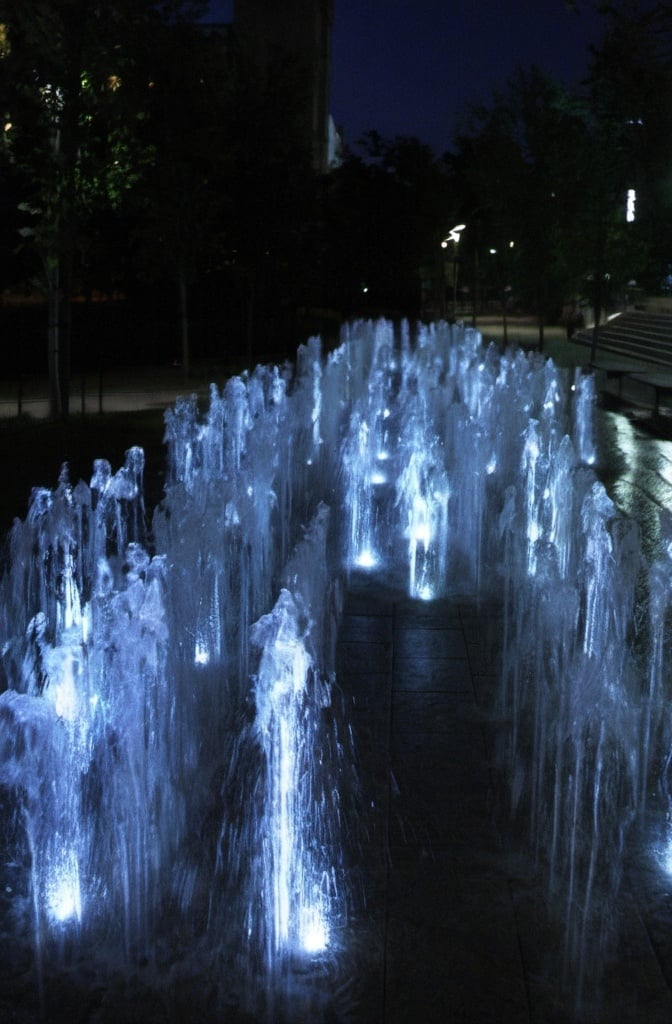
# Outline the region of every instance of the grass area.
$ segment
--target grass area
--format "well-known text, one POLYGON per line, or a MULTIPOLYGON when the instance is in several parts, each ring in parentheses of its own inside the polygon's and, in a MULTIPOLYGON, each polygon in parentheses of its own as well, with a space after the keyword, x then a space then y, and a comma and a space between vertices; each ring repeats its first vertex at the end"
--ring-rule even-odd
POLYGON ((70 481, 75 484, 81 479, 90 481, 95 458, 106 458, 115 472, 123 463, 125 452, 136 444, 144 449, 146 461, 145 480, 145 498, 148 509, 153 508, 162 496, 165 466, 164 429, 164 411, 152 409, 128 413, 112 413, 100 415, 73 416, 66 422, 33 419, 24 417, 0 421, 0 458, 3 469, 3 481, 0 490, 0 535, 4 535, 16 517, 24 518, 27 513, 31 491, 35 487, 53 487, 57 485, 63 464, 67 462, 70 481))

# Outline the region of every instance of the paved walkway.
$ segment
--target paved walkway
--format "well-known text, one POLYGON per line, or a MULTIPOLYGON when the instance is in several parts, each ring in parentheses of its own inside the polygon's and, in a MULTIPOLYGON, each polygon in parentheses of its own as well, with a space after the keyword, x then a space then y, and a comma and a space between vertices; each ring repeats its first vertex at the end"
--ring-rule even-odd
POLYGON ((653 953, 651 897, 656 903, 659 935, 672 937, 672 915, 650 889, 638 891, 638 903, 626 888, 619 911, 626 936, 618 960, 608 967, 602 1005, 582 1017, 559 991, 561 935, 550 926, 540 882, 522 847, 508 835, 494 753, 499 726, 491 713, 497 680, 498 616, 492 608, 476 609, 471 601, 414 602, 374 581, 354 580, 347 599, 339 649, 338 679, 351 710, 364 795, 375 803, 374 826, 366 852, 366 893, 373 938, 363 956, 369 967, 347 1019, 368 1024, 460 1024, 599 1024, 669 1024, 672 1018, 669 964, 653 953))
MULTIPOLYGON (((195 393, 207 399, 210 381, 207 374, 201 373, 185 384, 180 367, 167 367, 158 368, 144 367, 109 372, 101 383, 96 374, 89 374, 83 379, 78 375, 73 378, 70 397, 70 411, 72 415, 114 412, 130 412, 142 409, 166 409, 173 404, 178 395, 188 395, 195 393)), ((48 381, 34 377, 23 382, 3 382, 0 386, 0 420, 24 414, 41 420, 49 416, 48 381)), ((221 385, 228 376, 213 372, 212 377, 221 385)))
MULTIPOLYGON (((230 369, 198 368, 188 383, 183 382, 181 367, 165 366, 136 368, 132 370, 109 371, 102 382, 93 372, 82 379, 78 374, 73 377, 71 395, 71 413, 128 412, 141 409, 164 409, 172 405, 178 396, 195 393, 206 401, 211 380, 220 385, 232 374, 230 369)), ((20 387, 17 381, 0 381, 0 420, 21 414, 37 418, 49 416, 48 383, 43 379, 26 379, 20 387)), ((538 349, 539 341, 538 327, 532 317, 510 317, 505 325, 500 316, 485 316, 478 318, 476 325, 486 343, 492 341, 520 346, 528 351, 538 349)), ((547 326, 544 332, 543 355, 553 359, 560 367, 590 366, 590 348, 588 344, 567 340, 563 326, 547 326)), ((621 380, 598 371, 598 388, 606 394, 618 395, 621 380)), ((640 385, 639 390, 634 389, 632 397, 644 410, 653 408, 656 396, 655 392, 640 385)), ((620 355, 620 363, 627 362, 626 356, 620 355)), ((640 365, 633 359, 633 369, 640 365)), ((470 326, 469 318, 464 322, 470 326)))
MULTIPOLYGON (((78 374, 73 376, 70 402, 71 414, 130 411, 144 409, 164 409, 172 405, 178 395, 196 393, 200 398, 207 399, 211 380, 221 386, 234 371, 224 367, 195 367, 193 377, 185 384, 180 367, 164 366, 107 371, 101 383, 98 374, 90 373, 83 378, 78 374)), ((48 384, 46 378, 26 378, 21 384, 14 380, 0 380, 0 420, 23 414, 42 419, 49 415, 48 384)), ((582 365, 588 363, 589 351, 582 345, 565 345, 564 329, 549 326, 545 333, 545 353, 563 365, 582 365)), ((538 345, 538 331, 531 318, 520 318, 507 323, 508 342, 530 349, 538 345)), ((503 323, 500 317, 487 317, 477 322, 477 329, 481 331, 485 341, 503 341, 503 323)))

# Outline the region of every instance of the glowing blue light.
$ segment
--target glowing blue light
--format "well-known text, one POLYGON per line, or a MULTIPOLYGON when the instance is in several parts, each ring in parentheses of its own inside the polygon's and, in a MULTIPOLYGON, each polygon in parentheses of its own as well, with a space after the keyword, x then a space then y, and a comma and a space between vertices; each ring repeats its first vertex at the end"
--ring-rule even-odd
MULTIPOLYGON (((417 544, 422 545, 425 549, 429 548, 431 542, 432 536, 431 528, 428 522, 421 520, 414 524, 412 531, 412 540, 417 544)), ((421 514, 425 510, 420 510, 421 514)))
POLYGON ((374 555, 373 552, 367 549, 361 552, 355 561, 356 565, 362 568, 372 568, 377 564, 377 560, 374 555))
POLYGON ((81 918, 82 907, 78 864, 75 856, 68 857, 58 872, 48 893, 48 910, 53 920, 58 923, 64 923, 74 918, 79 922, 81 918))
POLYGON ((666 828, 666 833, 661 842, 654 845, 652 851, 655 859, 659 866, 668 876, 672 876, 672 823, 668 822, 666 828))
POLYGON ((308 954, 314 955, 324 951, 329 945, 329 929, 318 908, 310 908, 303 911, 303 919, 300 930, 300 939, 303 950, 308 954))
POLYGON ((210 655, 208 650, 202 642, 197 642, 195 646, 194 657, 194 664, 198 666, 206 666, 210 660, 210 655))
POLYGON ((70 653, 66 652, 62 665, 62 674, 61 679, 50 687, 48 692, 52 699, 57 716, 65 721, 72 723, 76 720, 78 713, 78 702, 73 671, 73 659, 70 653))

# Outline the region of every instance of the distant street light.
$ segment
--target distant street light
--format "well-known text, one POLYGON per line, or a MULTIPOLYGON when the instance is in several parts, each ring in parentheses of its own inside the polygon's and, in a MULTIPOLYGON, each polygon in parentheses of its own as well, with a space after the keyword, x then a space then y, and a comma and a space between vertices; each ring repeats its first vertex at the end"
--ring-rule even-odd
POLYGON ((441 244, 443 248, 447 247, 449 241, 459 244, 461 232, 466 228, 466 224, 458 224, 451 229, 446 237, 441 244))
POLYGON ((458 252, 461 233, 465 230, 466 224, 458 224, 449 230, 448 234, 441 243, 441 248, 446 249, 449 242, 455 243, 455 254, 453 260, 454 265, 453 282, 453 320, 456 320, 456 307, 458 274, 458 252))

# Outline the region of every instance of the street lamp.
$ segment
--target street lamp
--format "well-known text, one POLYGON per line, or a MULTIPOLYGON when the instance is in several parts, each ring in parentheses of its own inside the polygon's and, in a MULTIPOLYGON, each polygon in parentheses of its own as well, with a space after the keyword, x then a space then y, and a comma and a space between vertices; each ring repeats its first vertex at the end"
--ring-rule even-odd
POLYGON ((456 317, 457 283, 458 281, 458 252, 461 233, 465 230, 466 224, 458 224, 449 230, 448 234, 441 243, 441 248, 446 249, 449 242, 453 242, 455 245, 453 283, 453 321, 456 317))
POLYGON ((447 247, 449 241, 459 244, 461 232, 465 230, 466 226, 465 224, 458 224, 453 227, 441 244, 443 248, 447 247))

